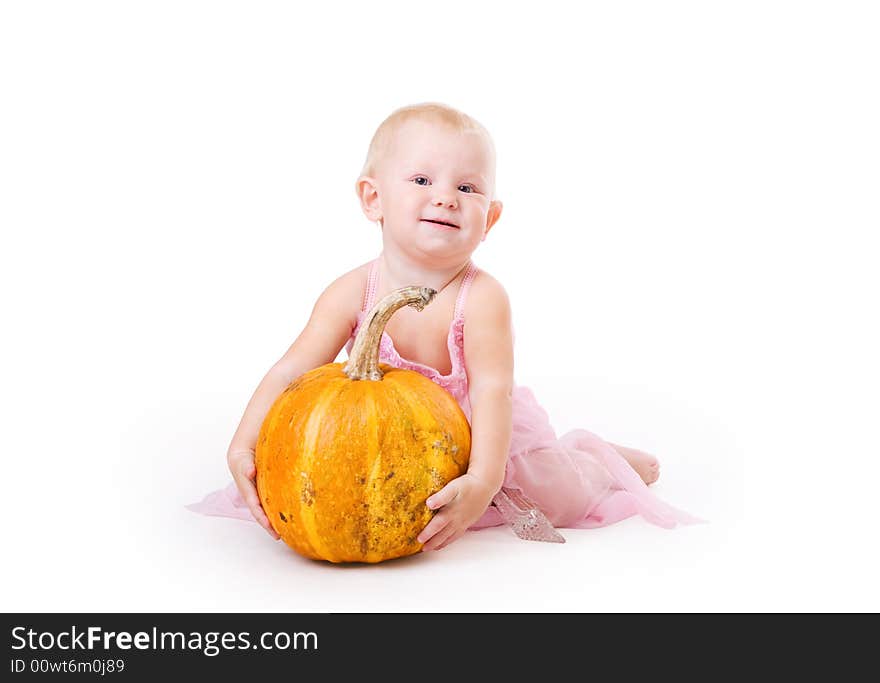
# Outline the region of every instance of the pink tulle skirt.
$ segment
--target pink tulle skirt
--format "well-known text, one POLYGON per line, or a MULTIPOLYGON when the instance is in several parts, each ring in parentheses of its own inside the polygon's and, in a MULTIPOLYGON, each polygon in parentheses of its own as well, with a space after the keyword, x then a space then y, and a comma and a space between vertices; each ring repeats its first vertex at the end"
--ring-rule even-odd
MULTIPOLYGON (((554 526, 562 528, 591 528, 605 526, 638 514, 653 524, 667 528, 682 524, 696 523, 702 521, 658 499, 627 461, 609 444, 591 432, 581 429, 571 431, 557 439, 547 414, 527 387, 516 386, 513 393, 512 412, 512 434, 504 487, 518 489, 541 509, 554 526)), ((188 509, 198 513, 255 521, 233 482, 227 487, 209 494, 200 502, 188 505, 188 509)), ((495 506, 491 505, 470 529, 477 529, 504 524, 495 506)))

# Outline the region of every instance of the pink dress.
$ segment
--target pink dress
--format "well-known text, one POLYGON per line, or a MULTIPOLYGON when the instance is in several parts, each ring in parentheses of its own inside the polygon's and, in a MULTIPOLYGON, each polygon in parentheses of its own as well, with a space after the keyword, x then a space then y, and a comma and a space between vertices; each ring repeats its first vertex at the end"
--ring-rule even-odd
MULTIPOLYGON (((659 500, 625 459, 609 444, 589 431, 577 429, 557 438, 547 414, 527 387, 515 385, 512 397, 512 433, 503 488, 519 490, 542 511, 555 527, 586 528, 605 526, 637 514, 654 524, 669 529, 680 523, 693 523, 699 520, 659 500)), ((396 367, 419 372, 447 390, 459 403, 469 422, 472 416, 468 395, 468 381, 464 354, 465 306, 470 286, 479 271, 471 262, 461 284, 447 341, 452 371, 445 376, 434 368, 400 357, 388 333, 383 334, 380 346, 380 361, 396 367)), ((196 512, 254 520, 233 482, 225 488, 208 495, 203 501, 186 507, 196 512)), ((365 313, 373 308, 378 274, 378 258, 371 266, 362 308, 357 317, 357 324, 346 346, 349 353, 365 313)), ((495 506, 490 506, 471 529, 500 525, 505 523, 495 506)))

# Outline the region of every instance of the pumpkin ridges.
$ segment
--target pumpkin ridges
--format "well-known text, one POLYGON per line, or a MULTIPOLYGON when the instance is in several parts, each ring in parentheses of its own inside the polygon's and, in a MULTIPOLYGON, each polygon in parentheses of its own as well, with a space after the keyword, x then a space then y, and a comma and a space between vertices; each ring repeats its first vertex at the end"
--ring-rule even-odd
MULTIPOLYGON (((378 507, 383 510, 384 517, 400 521, 401 533, 397 534, 400 544, 392 551, 399 555, 409 554, 422 546, 414 539, 435 514, 425 504, 427 497, 439 490, 449 481, 466 472, 466 457, 462 468, 432 445, 440 439, 444 444, 448 441, 448 433, 444 425, 450 424, 450 417, 457 417, 463 425, 467 423, 457 403, 447 392, 438 392, 432 382, 420 374, 398 369, 389 369, 383 377, 385 408, 382 414, 399 415, 401 419, 391 422, 392 433, 386 436, 390 444, 409 444, 408 451, 397 454, 397 461, 393 464, 406 475, 396 480, 397 486, 388 486, 379 499, 378 507), (422 392, 435 395, 439 400, 428 403, 443 407, 435 412, 426 409, 422 392)), ((467 449, 469 453, 469 432, 467 449)))
POLYGON ((359 557, 367 535, 368 522, 363 499, 351 492, 360 490, 366 477, 367 465, 364 453, 370 450, 370 422, 374 417, 374 411, 369 409, 371 388, 368 383, 351 382, 346 379, 345 387, 335 398, 332 414, 325 419, 327 429, 321 431, 321 437, 314 445, 318 466, 312 468, 316 488, 320 489, 321 495, 315 506, 315 524, 313 533, 322 536, 327 551, 322 557, 334 562, 343 562, 359 557))
POLYGON ((379 404, 380 398, 377 394, 377 387, 375 382, 355 382, 353 386, 360 386, 366 398, 366 413, 368 417, 367 424, 364 432, 365 438, 363 463, 365 472, 365 491, 367 491, 365 528, 363 532, 367 540, 367 547, 364 559, 368 562, 374 562, 380 559, 377 552, 371 548, 375 545, 376 526, 380 524, 379 518, 380 512, 376 508, 375 496, 370 496, 369 492, 374 491, 377 477, 381 476, 382 460, 381 444, 383 422, 378 416, 382 414, 379 404))
POLYGON ((300 473, 298 485, 295 489, 299 492, 299 517, 304 528, 304 534, 309 544, 318 555, 335 562, 335 551, 324 542, 324 535, 318 530, 319 522, 316 518, 316 508, 323 505, 323 500, 329 493, 314 476, 307 474, 315 471, 314 461, 326 457, 322 438, 329 422, 326 415, 331 414, 336 397, 346 388, 344 381, 330 381, 319 397, 310 404, 311 409, 307 420, 302 431, 296 467, 300 473))
POLYGON ((308 372, 290 386, 296 385, 296 400, 277 400, 265 420, 258 443, 257 454, 258 490, 273 528, 288 542, 306 555, 317 559, 321 556, 311 542, 302 518, 301 509, 304 492, 304 483, 300 474, 308 470, 303 467, 303 439, 308 421, 321 396, 335 385, 338 389, 349 381, 341 374, 341 364, 336 368, 325 366, 308 372), (281 520, 279 514, 284 514, 288 521, 281 520))
POLYGON ((431 381, 417 373, 402 372, 391 373, 389 378, 395 388, 407 401, 418 407, 420 414, 424 415, 433 426, 432 431, 438 432, 437 436, 445 442, 451 439, 453 443, 461 444, 458 451, 464 453, 464 457, 450 453, 457 466, 466 466, 470 449, 470 432, 466 417, 458 404, 452 396, 446 392, 429 392, 423 390, 424 382, 431 381))
MULTIPOLYGON (((375 521, 374 535, 385 545, 376 548, 376 553, 386 558, 402 556, 417 551, 422 546, 414 538, 430 520, 433 515, 424 502, 427 496, 418 494, 421 482, 415 479, 423 469, 419 443, 412 439, 412 426, 418 419, 411 403, 405 400, 392 382, 386 383, 383 379, 376 415, 393 415, 394 419, 385 421, 379 444, 384 456, 382 473, 371 490, 371 508, 375 521)), ((388 367, 385 377, 393 375, 398 370, 388 367)))
POLYGON ((465 473, 469 459, 470 449, 470 432, 466 418, 457 402, 446 392, 426 392, 419 390, 424 381, 430 381, 420 375, 413 376, 407 373, 402 373, 397 381, 400 389, 405 396, 409 396, 414 408, 424 421, 424 436, 421 442, 426 446, 422 457, 430 466, 426 472, 431 478, 426 483, 432 493, 440 490, 449 481, 465 473))
POLYGON ((431 382, 420 375, 413 376, 406 373, 397 381, 423 416, 429 421, 432 436, 429 444, 431 452, 424 454, 434 468, 439 472, 442 483, 437 490, 450 480, 466 472, 470 451, 470 430, 466 417, 458 404, 452 396, 446 392, 428 392, 420 390, 423 380, 431 382))
MULTIPOLYGON (((336 558, 343 561, 377 562, 404 553, 389 547, 389 526, 393 524, 394 514, 385 509, 389 476, 400 463, 399 445, 403 442, 394 436, 396 424, 405 419, 406 406, 392 406, 387 403, 388 392, 376 382, 352 382, 345 410, 353 440, 344 438, 344 447, 334 446, 333 451, 349 453, 356 468, 348 470, 348 477, 355 479, 361 494, 353 499, 354 507, 349 510, 336 510, 346 521, 346 533, 335 532, 333 537, 348 540, 347 546, 339 548, 336 558), (383 420, 379 416, 392 416, 383 420)), ((345 481, 339 481, 336 499, 345 501, 351 499, 351 488, 345 481)))

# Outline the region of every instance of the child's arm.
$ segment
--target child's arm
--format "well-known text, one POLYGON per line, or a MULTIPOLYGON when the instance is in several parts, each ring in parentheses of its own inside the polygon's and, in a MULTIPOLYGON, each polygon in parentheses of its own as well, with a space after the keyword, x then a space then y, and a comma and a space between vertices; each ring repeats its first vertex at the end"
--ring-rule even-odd
POLYGON ((360 267, 342 276, 328 286, 316 302, 308 323, 287 351, 269 370, 258 386, 248 404, 230 444, 227 454, 227 461, 237 487, 256 520, 275 538, 279 538, 271 526, 261 506, 254 481, 256 473, 254 464, 255 448, 262 422, 275 400, 290 383, 305 372, 333 361, 348 339, 355 323, 356 305, 361 299, 365 276, 364 269, 360 267))
POLYGON ((464 342, 472 416, 471 421, 472 440, 468 472, 450 483, 427 500, 431 509, 443 508, 419 534, 418 541, 425 543, 423 550, 437 550, 457 540, 482 515, 503 483, 512 430, 513 344, 510 305, 506 292, 498 282, 486 274, 482 274, 474 281, 468 302, 468 311, 464 342))

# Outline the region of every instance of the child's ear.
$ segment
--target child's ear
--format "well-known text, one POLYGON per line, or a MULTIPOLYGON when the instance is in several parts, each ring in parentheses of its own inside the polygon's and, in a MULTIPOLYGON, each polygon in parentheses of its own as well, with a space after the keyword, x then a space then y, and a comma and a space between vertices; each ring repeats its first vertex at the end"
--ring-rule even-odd
POLYGON ((375 222, 382 218, 381 207, 376 179, 370 176, 360 176, 356 182, 356 190, 363 212, 370 221, 375 222))
POLYGON ((484 240, 491 229, 498 220, 502 212, 503 206, 502 202, 497 200, 491 201, 487 215, 487 222, 483 238, 484 240))

